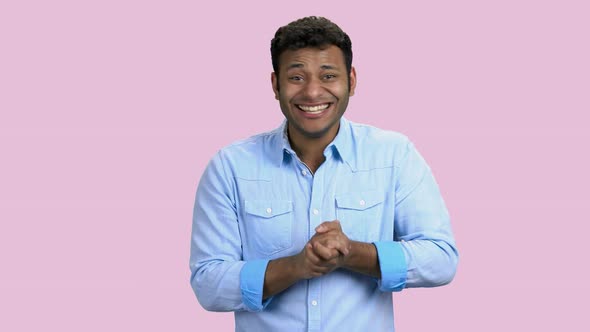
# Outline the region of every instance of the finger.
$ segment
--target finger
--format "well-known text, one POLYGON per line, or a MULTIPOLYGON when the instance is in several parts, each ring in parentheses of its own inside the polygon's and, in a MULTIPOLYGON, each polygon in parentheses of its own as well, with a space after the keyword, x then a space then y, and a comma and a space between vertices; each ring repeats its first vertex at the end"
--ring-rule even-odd
POLYGON ((308 242, 308 243, 306 246, 306 252, 305 250, 307 260, 312 264, 315 265, 320 265, 321 261, 321 260, 320 256, 315 253, 314 249, 312 244, 308 242))
POLYGON ((341 230, 340 222, 337 220, 332 221, 324 222, 315 228, 316 233, 324 233, 328 232, 332 230, 341 230))
POLYGON ((313 267, 312 273, 311 271, 312 276, 317 277, 322 276, 331 272, 332 268, 324 267, 315 267, 314 269, 313 267))
MULTIPOLYGON (((326 261, 328 261, 339 256, 339 254, 340 254, 338 250, 329 248, 323 245, 319 242, 314 242, 313 247, 315 255, 316 254, 322 259, 326 261)), ((324 263, 326 262, 322 262, 320 263, 324 263)))
POLYGON ((346 256, 349 254, 349 250, 348 246, 347 241, 342 241, 344 240, 339 237, 331 237, 333 238, 328 238, 323 241, 319 241, 323 246, 328 248, 337 250, 342 255, 346 256))
POLYGON ((323 273, 327 273, 331 271, 336 268, 338 263, 338 258, 333 258, 335 259, 327 260, 321 260, 321 263, 317 265, 314 265, 310 267, 311 271, 313 271, 323 273))
POLYGON ((332 232, 324 234, 315 234, 309 242, 314 243, 319 242, 324 246, 330 249, 335 249, 345 256, 349 254, 350 246, 349 240, 344 234, 340 232, 332 232))

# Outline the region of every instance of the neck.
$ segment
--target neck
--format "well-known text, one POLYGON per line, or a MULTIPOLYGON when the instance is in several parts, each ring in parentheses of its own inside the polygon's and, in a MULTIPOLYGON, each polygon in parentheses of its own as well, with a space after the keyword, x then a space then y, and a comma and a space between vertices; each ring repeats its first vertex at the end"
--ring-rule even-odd
POLYGON ((325 160, 324 151, 325 149, 334 139, 339 130, 339 126, 328 132, 324 135, 316 138, 303 135, 288 125, 288 137, 291 146, 302 162, 304 162, 309 169, 314 173, 325 160))

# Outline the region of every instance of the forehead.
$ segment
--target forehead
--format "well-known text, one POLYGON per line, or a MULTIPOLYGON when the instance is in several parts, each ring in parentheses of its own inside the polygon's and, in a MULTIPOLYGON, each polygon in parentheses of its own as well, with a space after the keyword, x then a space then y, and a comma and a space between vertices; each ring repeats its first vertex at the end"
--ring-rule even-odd
POLYGON ((329 45, 324 47, 308 47, 295 50, 286 50, 279 56, 280 68, 281 70, 285 70, 291 67, 295 64, 300 65, 299 67, 320 67, 324 65, 330 65, 333 67, 343 67, 345 66, 343 53, 340 48, 334 45, 329 45))

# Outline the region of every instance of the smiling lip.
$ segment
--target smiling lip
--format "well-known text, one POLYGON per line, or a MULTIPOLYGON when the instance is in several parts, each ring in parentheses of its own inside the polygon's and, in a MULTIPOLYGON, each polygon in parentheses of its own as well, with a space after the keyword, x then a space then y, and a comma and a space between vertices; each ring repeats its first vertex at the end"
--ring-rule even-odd
POLYGON ((305 113, 312 115, 313 114, 319 114, 323 112, 330 107, 332 103, 322 103, 320 104, 310 105, 296 104, 297 108, 305 113))

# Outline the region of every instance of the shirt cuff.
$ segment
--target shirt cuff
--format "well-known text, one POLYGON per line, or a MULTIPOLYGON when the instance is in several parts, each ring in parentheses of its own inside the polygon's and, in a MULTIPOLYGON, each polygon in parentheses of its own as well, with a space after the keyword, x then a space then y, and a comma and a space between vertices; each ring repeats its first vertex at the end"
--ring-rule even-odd
POLYGON ((270 302, 272 298, 271 296, 264 301, 262 301, 264 280, 267 267, 269 260, 254 260, 252 261, 247 261, 243 266, 240 273, 240 285, 243 302, 248 309, 255 312, 262 311, 270 302))
POLYGON ((376 246, 381 274, 381 279, 377 281, 379 289, 384 292, 389 292, 400 291, 405 287, 407 274, 407 268, 405 256, 401 245, 399 242, 391 241, 381 241, 372 243, 376 246))

